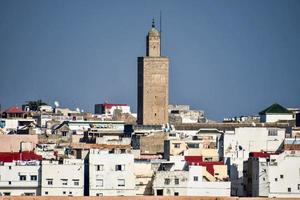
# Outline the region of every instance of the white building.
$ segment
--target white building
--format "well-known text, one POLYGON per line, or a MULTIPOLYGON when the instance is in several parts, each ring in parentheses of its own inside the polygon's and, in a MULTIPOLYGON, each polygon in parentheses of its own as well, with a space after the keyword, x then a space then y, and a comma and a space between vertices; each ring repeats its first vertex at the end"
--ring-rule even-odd
POLYGON ((248 160, 244 162, 243 179, 244 183, 244 187, 246 196, 259 197, 267 197, 269 194, 269 188, 268 171, 268 167, 270 159, 271 154, 263 152, 251 152, 248 160))
POLYGON ((276 103, 272 105, 259 113, 260 117, 260 121, 264 123, 268 123, 277 122, 281 120, 295 120, 295 113, 294 115, 292 111, 290 111, 284 107, 276 103))
POLYGON ((105 103, 101 104, 96 104, 95 107, 95 114, 104 114, 110 116, 112 116, 113 115, 115 110, 120 110, 122 114, 123 113, 131 113, 130 108, 131 107, 126 104, 114 104, 108 103, 105 103))
POLYGON ((122 133, 124 132, 125 122, 121 121, 92 121, 76 120, 73 120, 69 121, 65 121, 64 123, 68 125, 70 130, 73 134, 82 135, 93 127, 99 132, 117 132, 122 133))
POLYGON ((123 148, 121 146, 118 148, 109 148, 104 149, 91 149, 89 156, 89 194, 91 196, 131 196, 135 195, 135 186, 134 163, 134 155, 130 153, 128 146, 123 148))
POLYGON ((52 106, 46 105, 42 105, 38 107, 38 111, 52 113, 53 111, 53 110, 52 106))
POLYGON ((28 118, 26 119, 20 118, 8 119, 0 118, 0 128, 6 133, 12 132, 10 131, 16 132, 16 131, 26 127, 27 126, 33 123, 35 123, 35 120, 33 119, 28 118))
POLYGON ((40 161, 31 160, 33 161, 22 161, 4 162, 0 163, 0 196, 35 196, 41 194, 40 189, 41 184, 40 179, 41 179, 40 174, 40 161))
POLYGON ((42 161, 42 179, 41 184, 42 182, 41 196, 84 196, 84 161, 80 159, 64 159, 62 163, 58 161, 50 161, 46 160, 42 161))
POLYGON ((271 155, 270 159, 269 172, 269 178, 270 186, 269 197, 295 197, 300 198, 300 151, 285 151, 284 153, 277 155, 271 155))
POLYGON ((205 167, 196 165, 189 165, 185 164, 180 166, 177 165, 180 163, 172 162, 169 162, 161 164, 158 170, 155 174, 153 185, 154 195, 161 196, 230 196, 230 181, 207 181, 204 177, 204 173, 206 173, 205 167))
POLYGON ((142 159, 144 160, 135 159, 134 164, 134 170, 136 189, 135 187, 136 193, 136 195, 151 195, 153 194, 152 185, 154 173, 154 165, 156 165, 149 160, 142 159))
POLYGON ((235 131, 229 131, 225 132, 224 136, 223 149, 224 161, 228 166, 230 174, 231 184, 231 195, 236 196, 244 196, 243 175, 243 162, 247 160, 249 156, 249 152, 259 152, 263 151, 268 152, 273 152, 278 151, 282 147, 285 136, 285 129, 277 128, 255 127, 241 127, 239 128, 235 128, 235 131))
POLYGON ((285 151, 282 153, 277 155, 275 154, 270 154, 267 156, 263 155, 263 153, 257 153, 246 162, 245 175, 247 179, 245 185, 247 189, 248 195, 255 197, 259 196, 262 197, 267 197, 274 198, 272 197, 285 198, 300 198, 300 151, 285 151))
POLYGON ((174 123, 195 123, 204 122, 206 121, 204 117, 204 111, 198 110, 190 110, 190 106, 188 105, 169 105, 168 107, 169 119, 174 123))
POLYGON ((195 135, 191 135, 185 138, 181 137, 175 137, 179 134, 173 136, 173 132, 169 134, 169 139, 164 141, 164 158, 169 160, 169 157, 173 155, 196 156, 201 156, 205 157, 205 160, 215 161, 219 161, 223 155, 220 146, 221 137, 222 133, 216 129, 200 129, 195 135))

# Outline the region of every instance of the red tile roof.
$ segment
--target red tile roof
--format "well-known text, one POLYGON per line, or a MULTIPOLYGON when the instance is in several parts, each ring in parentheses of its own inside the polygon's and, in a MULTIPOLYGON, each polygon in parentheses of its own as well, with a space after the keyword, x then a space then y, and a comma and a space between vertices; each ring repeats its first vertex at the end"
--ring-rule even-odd
POLYGON ((32 160, 42 160, 42 156, 38 155, 33 152, 20 152, 22 153, 16 152, 0 152, 0 162, 9 162, 21 160, 21 161, 32 160))
POLYGON ((249 154, 250 157, 261 158, 267 158, 271 156, 269 155, 275 155, 276 153, 261 152, 250 152, 250 156, 249 154))
POLYGON ((20 108, 16 106, 13 106, 9 108, 4 111, 6 113, 24 113, 24 111, 20 108))
POLYGON ((203 161, 203 157, 201 156, 185 156, 185 160, 187 161, 189 165, 194 165, 205 166, 207 171, 212 175, 214 176, 214 165, 224 165, 224 163, 219 161, 203 161))
POLYGON ((112 108, 114 106, 129 106, 126 104, 116 104, 104 103, 103 106, 104 107, 108 109, 112 108))

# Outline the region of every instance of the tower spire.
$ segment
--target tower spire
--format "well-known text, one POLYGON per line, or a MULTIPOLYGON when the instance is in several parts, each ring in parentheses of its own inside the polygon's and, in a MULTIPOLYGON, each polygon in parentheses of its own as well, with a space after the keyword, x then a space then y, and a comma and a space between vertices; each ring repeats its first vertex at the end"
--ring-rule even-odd
POLYGON ((155 28, 155 19, 153 17, 152 22, 152 28, 155 28))

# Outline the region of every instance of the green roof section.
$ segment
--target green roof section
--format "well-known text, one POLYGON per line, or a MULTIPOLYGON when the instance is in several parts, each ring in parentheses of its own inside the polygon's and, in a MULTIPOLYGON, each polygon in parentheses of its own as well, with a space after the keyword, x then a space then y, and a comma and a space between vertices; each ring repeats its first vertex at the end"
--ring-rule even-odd
POLYGON ((259 115, 274 114, 280 114, 285 113, 287 114, 292 113, 292 112, 288 110, 284 107, 277 103, 275 103, 273 104, 267 108, 260 112, 259 111, 259 115))

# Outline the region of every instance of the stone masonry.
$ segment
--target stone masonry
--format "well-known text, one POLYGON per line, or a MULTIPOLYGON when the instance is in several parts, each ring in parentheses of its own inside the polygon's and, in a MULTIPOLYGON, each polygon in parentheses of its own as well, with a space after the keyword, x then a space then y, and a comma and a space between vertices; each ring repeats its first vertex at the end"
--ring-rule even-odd
POLYGON ((146 57, 139 57, 138 60, 138 124, 147 125, 159 125, 163 124, 168 123, 168 106, 169 84, 169 58, 160 56, 160 36, 158 31, 153 25, 147 36, 147 44, 146 57))

